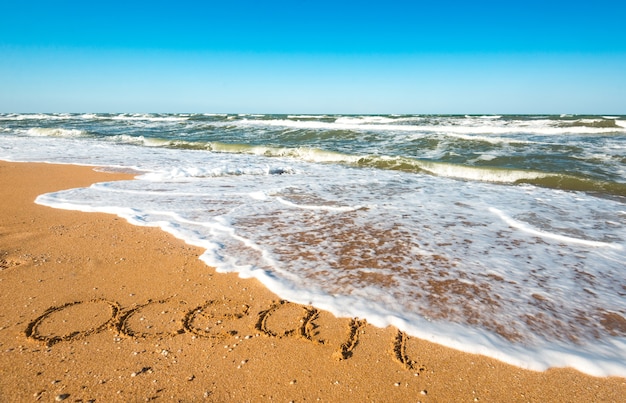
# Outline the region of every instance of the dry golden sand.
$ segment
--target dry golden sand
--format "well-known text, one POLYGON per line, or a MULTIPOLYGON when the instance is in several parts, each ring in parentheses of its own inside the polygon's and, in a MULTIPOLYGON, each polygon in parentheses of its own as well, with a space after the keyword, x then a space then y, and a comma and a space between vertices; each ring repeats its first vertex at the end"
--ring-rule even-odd
POLYGON ((242 280, 235 275, 217 274, 197 259, 200 251, 154 228, 135 227, 114 216, 52 209, 34 204, 35 196, 46 192, 89 185, 94 182, 131 178, 127 175, 98 173, 87 167, 34 164, 0 163, 0 398, 0 402, 29 401, 109 402, 116 401, 354 401, 467 402, 626 401, 626 380, 621 378, 593 378, 569 369, 555 369, 540 373, 520 369, 485 357, 462 353, 403 335, 393 328, 380 329, 350 318, 335 318, 329 313, 290 303, 283 303, 255 280, 242 280))

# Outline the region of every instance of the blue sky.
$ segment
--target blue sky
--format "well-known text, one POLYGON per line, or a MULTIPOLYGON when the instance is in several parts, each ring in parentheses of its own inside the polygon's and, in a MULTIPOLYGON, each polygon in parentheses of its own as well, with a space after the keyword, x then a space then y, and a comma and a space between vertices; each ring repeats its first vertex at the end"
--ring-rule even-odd
POLYGON ((328 1, 134 2, 109 1, 104 3, 61 1, 23 1, 0 5, 0 112, 241 112, 274 113, 575 113, 626 114, 626 4, 623 0, 498 2, 494 1, 391 1, 384 2, 328 1))

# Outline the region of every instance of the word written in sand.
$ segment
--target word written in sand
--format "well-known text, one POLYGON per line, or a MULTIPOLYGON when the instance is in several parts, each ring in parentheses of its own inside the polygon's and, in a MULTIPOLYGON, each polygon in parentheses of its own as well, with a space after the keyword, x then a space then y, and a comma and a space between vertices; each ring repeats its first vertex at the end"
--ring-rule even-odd
MULTIPOLYGON (((49 347, 61 342, 79 340, 108 329, 114 330, 123 335, 134 339, 165 338, 188 333, 200 338, 220 340, 238 335, 253 327, 260 333, 273 338, 295 337, 317 344, 327 344, 326 340, 318 338, 317 328, 320 312, 313 307, 294 304, 283 300, 273 303, 266 309, 257 313, 255 322, 250 321, 250 307, 244 303, 227 299, 209 301, 190 309, 183 301, 176 302, 169 299, 150 301, 124 310, 118 303, 102 299, 94 299, 85 301, 76 301, 49 308, 28 324, 24 334, 29 338, 42 343, 49 347)), ((332 357, 338 360, 345 360, 351 358, 359 342, 359 337, 367 321, 352 317, 348 324, 348 329, 343 342, 339 343, 332 357)), ((426 368, 409 357, 407 350, 407 342, 409 338, 404 332, 398 331, 394 338, 391 351, 396 361, 406 369, 422 371, 426 368)))

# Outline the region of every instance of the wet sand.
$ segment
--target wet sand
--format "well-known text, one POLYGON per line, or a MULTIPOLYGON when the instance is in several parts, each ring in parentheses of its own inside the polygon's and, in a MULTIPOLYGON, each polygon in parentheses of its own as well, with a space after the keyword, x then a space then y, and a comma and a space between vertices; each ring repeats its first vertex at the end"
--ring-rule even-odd
POLYGON ((356 318, 339 318, 313 308, 281 301, 255 280, 242 279, 233 274, 219 274, 197 259, 203 250, 189 246, 158 229, 132 226, 116 216, 60 210, 36 205, 33 200, 42 193, 88 185, 95 182, 132 178, 126 174, 100 173, 88 167, 0 162, 0 369, 0 402, 63 401, 73 402, 152 401, 378 401, 465 402, 626 401, 626 378, 594 378, 570 369, 554 369, 544 372, 528 371, 480 356, 467 354, 404 335, 393 328, 378 329, 356 318))

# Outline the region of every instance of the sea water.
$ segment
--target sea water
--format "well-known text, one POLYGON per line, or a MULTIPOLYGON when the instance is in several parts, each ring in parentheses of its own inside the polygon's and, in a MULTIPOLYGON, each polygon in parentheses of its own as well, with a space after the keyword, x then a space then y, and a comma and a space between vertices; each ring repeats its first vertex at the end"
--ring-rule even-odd
POLYGON ((566 365, 595 376, 626 375, 626 116, 476 116, 394 115, 376 116, 191 114, 0 114, 0 159, 90 165, 105 170, 120 170, 137 173, 136 180, 105 183, 38 196, 37 203, 59 208, 117 214, 135 225, 156 226, 206 251, 200 259, 222 272, 237 272, 243 277, 255 277, 282 298, 328 310, 339 316, 364 318, 376 326, 392 325, 412 335, 464 351, 482 354, 525 368, 539 370, 566 365))

